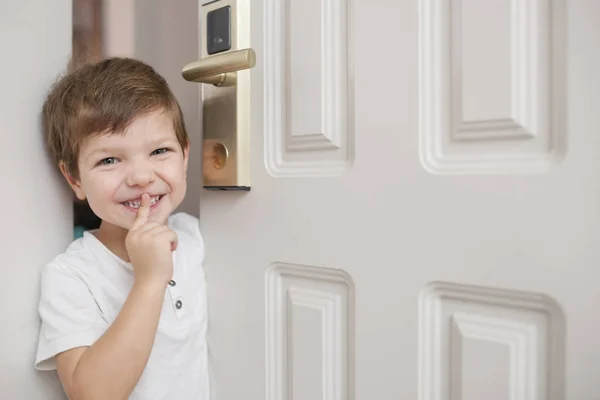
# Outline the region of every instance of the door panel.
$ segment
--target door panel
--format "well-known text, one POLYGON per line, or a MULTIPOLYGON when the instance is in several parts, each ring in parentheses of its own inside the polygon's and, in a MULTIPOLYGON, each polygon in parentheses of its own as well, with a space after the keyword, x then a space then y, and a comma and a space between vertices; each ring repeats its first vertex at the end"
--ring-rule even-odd
POLYGON ((303 1, 251 0, 252 45, 257 55, 256 67, 239 74, 250 74, 252 87, 251 134, 252 190, 244 193, 203 191, 199 210, 207 249, 206 264, 210 306, 209 341, 216 399, 306 399, 537 400, 592 399, 597 395, 596 379, 587 372, 600 370, 600 343, 596 338, 595 308, 600 302, 596 283, 600 258, 598 209, 600 173, 599 129, 600 71, 600 3, 592 0, 518 2, 503 0, 418 1, 358 0, 303 1))

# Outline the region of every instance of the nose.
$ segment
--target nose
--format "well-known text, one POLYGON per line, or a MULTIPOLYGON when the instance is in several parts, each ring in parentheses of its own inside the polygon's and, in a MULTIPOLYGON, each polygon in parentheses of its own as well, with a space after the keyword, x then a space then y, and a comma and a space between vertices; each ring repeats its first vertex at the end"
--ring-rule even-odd
POLYGON ((126 182, 128 186, 135 186, 144 187, 152 183, 155 179, 155 172, 151 162, 138 161, 131 164, 127 175, 126 182))

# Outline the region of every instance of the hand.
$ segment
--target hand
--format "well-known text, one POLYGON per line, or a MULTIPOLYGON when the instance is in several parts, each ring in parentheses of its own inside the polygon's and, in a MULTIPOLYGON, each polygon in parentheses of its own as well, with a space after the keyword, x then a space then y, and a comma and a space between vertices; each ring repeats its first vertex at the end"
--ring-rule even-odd
POLYGON ((138 282, 150 282, 164 284, 165 286, 172 277, 173 273, 172 252, 176 249, 178 241, 176 233, 165 225, 147 220, 150 210, 150 196, 143 193, 137 214, 136 219, 127 236, 125 243, 134 271, 134 279, 138 282))

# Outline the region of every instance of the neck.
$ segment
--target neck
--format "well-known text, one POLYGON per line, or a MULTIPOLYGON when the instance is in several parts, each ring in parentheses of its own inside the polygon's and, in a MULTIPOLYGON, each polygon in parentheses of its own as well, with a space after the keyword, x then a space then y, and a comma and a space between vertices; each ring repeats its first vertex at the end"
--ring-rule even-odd
POLYGON ((95 235, 99 241, 118 257, 126 262, 130 262, 130 258, 126 249, 125 240, 128 233, 128 230, 118 226, 102 221, 100 227, 95 235))

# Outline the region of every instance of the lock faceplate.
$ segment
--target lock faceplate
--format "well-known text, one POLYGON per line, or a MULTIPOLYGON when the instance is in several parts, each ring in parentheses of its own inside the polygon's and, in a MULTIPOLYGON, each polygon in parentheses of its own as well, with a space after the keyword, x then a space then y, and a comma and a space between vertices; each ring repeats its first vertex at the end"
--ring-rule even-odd
POLYGON ((201 37, 200 60, 192 62, 183 67, 182 72, 184 79, 201 84, 203 128, 203 188, 211 190, 250 190, 250 69, 255 66, 256 59, 254 51, 250 47, 250 19, 249 0, 218 0, 201 6, 201 37))

